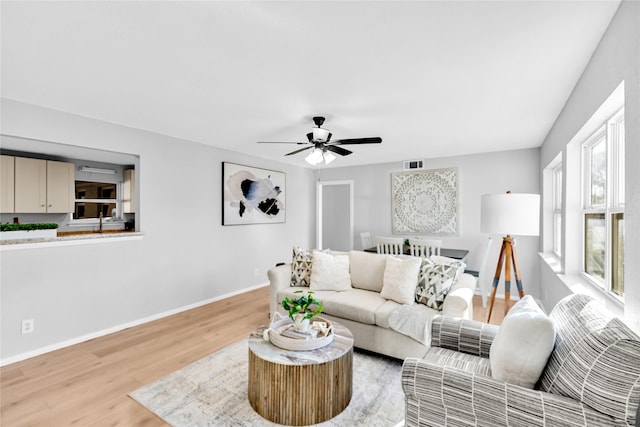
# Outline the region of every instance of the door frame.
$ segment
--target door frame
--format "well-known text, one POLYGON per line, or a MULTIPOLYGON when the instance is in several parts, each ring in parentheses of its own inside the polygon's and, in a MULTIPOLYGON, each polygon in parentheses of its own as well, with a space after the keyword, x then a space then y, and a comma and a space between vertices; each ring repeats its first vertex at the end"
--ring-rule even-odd
POLYGON ((316 185, 316 245, 317 249, 322 249, 322 237, 323 225, 322 210, 323 212, 322 197, 323 189, 325 186, 348 185, 349 189, 349 246, 348 250, 353 250, 354 218, 354 180, 340 180, 338 181, 318 181, 316 185))

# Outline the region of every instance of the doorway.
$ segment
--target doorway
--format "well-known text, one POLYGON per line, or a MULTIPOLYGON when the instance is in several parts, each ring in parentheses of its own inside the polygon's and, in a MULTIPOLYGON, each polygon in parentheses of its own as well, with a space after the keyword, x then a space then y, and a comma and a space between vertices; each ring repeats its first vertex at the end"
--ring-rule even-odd
POLYGON ((316 191, 316 206, 317 210, 316 243, 318 249, 328 248, 339 251, 349 251, 353 249, 354 209, 354 200, 353 181, 323 181, 317 182, 316 191))

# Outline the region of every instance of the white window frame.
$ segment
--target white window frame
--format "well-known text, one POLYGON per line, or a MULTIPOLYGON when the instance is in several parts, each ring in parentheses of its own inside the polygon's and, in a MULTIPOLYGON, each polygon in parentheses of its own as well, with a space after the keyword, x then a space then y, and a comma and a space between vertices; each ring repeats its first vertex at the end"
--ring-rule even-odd
POLYGON ((582 241, 581 274, 588 281, 620 301, 624 301, 624 295, 618 295, 612 291, 612 237, 613 223, 612 218, 614 214, 620 213, 624 214, 624 107, 618 111, 590 136, 582 145, 582 154, 581 163, 583 172, 582 177, 582 209, 581 214, 582 228, 582 241), (603 281, 587 273, 585 264, 586 250, 586 238, 585 231, 587 214, 603 214, 605 219, 604 277, 603 281), (606 159, 606 184, 603 204, 591 204, 591 148, 604 140, 606 159))
POLYGON ((563 186, 563 164, 562 160, 551 169, 551 180, 552 202, 552 252, 560 261, 562 258, 562 234, 563 198, 563 194, 562 190, 563 186))
POLYGON ((109 216, 103 217, 103 220, 111 223, 122 222, 122 204, 123 184, 120 182, 112 182, 99 180, 81 179, 76 179, 74 182, 74 194, 75 192, 75 186, 77 181, 86 182, 90 182, 101 183, 111 185, 115 185, 116 191, 116 199, 89 199, 85 198, 81 199, 74 199, 74 212, 71 216, 70 226, 79 225, 89 225, 98 224, 101 220, 98 218, 85 218, 77 219, 72 216, 75 214, 75 207, 76 203, 99 203, 112 204, 115 200, 116 210, 116 217, 109 216))

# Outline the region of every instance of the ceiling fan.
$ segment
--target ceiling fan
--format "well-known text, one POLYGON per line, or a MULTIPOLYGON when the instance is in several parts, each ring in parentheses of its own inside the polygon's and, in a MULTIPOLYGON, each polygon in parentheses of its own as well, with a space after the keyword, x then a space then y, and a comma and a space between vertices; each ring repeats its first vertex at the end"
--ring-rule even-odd
POLYGON ((328 130, 321 127, 325 121, 325 117, 317 116, 312 118, 316 126, 307 135, 308 142, 268 142, 260 141, 257 143, 285 143, 301 145, 307 145, 306 147, 287 153, 286 156, 296 154, 308 150, 312 150, 305 160, 312 165, 316 165, 322 163, 328 164, 337 158, 333 153, 343 156, 349 155, 353 152, 338 146, 342 145, 369 144, 381 143, 382 139, 379 137, 355 138, 349 139, 342 139, 331 141, 332 133, 328 130))

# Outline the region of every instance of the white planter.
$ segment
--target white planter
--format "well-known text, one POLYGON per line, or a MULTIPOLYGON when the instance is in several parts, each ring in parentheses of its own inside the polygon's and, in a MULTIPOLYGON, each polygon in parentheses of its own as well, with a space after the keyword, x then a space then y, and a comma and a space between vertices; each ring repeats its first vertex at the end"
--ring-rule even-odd
POLYGON ((53 238, 57 237, 57 229, 45 229, 43 230, 35 230, 27 231, 23 230, 13 231, 6 231, 0 232, 0 241, 9 240, 25 240, 32 239, 53 238))
POLYGON ((304 318, 305 314, 301 314, 299 313, 294 315, 294 327, 296 331, 301 332, 307 332, 308 329, 310 324, 310 319, 306 319, 304 318))

